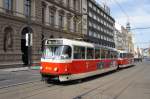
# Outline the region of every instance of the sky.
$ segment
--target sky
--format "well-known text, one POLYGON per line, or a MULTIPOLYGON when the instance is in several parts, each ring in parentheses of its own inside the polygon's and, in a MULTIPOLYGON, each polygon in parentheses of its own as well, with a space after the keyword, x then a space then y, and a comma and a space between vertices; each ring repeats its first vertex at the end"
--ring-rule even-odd
POLYGON ((145 48, 150 47, 150 28, 148 29, 134 29, 137 28, 143 28, 150 27, 150 0, 95 0, 99 3, 104 3, 108 5, 111 11, 111 16, 115 19, 116 23, 122 25, 122 26, 126 26, 126 23, 129 22, 130 22, 131 30, 135 39, 134 38, 134 43, 136 47, 139 46, 141 48, 145 48))

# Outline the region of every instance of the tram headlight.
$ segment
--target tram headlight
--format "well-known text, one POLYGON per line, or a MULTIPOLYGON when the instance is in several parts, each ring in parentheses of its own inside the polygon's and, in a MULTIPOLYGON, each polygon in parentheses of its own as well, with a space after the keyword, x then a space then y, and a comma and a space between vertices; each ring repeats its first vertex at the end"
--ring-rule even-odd
POLYGON ((54 70, 56 72, 58 72, 58 67, 55 67, 54 70))
POLYGON ((65 72, 69 71, 67 70, 69 69, 65 68, 65 72))
POLYGON ((40 70, 44 69, 42 68, 44 67, 40 66, 40 70))

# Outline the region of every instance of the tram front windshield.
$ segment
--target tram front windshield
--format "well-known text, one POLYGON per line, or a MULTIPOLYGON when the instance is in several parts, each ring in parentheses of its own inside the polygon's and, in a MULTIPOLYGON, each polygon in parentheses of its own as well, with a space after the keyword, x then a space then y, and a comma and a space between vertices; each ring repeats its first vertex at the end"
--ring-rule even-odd
POLYGON ((62 45, 49 45, 45 46, 45 47, 43 55, 43 58, 48 59, 70 59, 71 57, 71 51, 72 53, 71 48, 70 46, 62 45))

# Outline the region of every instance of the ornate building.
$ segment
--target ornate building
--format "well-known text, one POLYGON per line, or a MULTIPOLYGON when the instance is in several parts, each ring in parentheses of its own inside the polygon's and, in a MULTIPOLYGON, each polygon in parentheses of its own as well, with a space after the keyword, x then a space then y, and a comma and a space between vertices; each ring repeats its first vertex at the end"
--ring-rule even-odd
POLYGON ((130 33, 130 27, 128 23, 126 28, 117 24, 116 23, 115 34, 115 41, 116 49, 120 50, 124 50, 129 52, 134 53, 134 49, 133 36, 131 31, 130 33))
POLYGON ((115 29, 115 33, 114 37, 115 43, 115 48, 119 50, 124 50, 123 43, 124 43, 123 40, 123 36, 121 31, 116 28, 115 29))
POLYGON ((52 38, 50 37, 57 38, 70 38, 75 39, 80 37, 81 35, 82 37, 81 30, 81 23, 80 21, 82 16, 81 15, 81 0, 43 0, 42 5, 42 21, 43 25, 42 30, 42 35, 44 39, 47 38, 52 38))
POLYGON ((27 33, 32 32, 32 53, 31 55, 32 59, 32 63, 39 63, 40 57, 41 57, 42 41, 47 38, 53 38, 53 37, 57 38, 61 37, 70 38, 78 38, 82 36, 80 19, 81 21, 81 0, 31 0, 31 23, 30 21, 31 26, 29 27, 28 23, 30 12, 30 0, 0 0, 0 68, 3 68, 9 66, 19 66, 22 64, 26 65, 29 63, 28 58, 28 51, 29 53, 28 48, 26 41, 27 36, 26 35, 27 33))

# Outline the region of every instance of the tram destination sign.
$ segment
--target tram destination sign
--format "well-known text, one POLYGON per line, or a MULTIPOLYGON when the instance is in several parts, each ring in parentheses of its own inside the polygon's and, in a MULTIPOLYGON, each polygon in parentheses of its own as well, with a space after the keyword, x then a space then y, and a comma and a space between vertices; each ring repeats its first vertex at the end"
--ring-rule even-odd
POLYGON ((63 41, 61 40, 47 40, 46 44, 51 45, 62 45, 63 43, 63 41))

